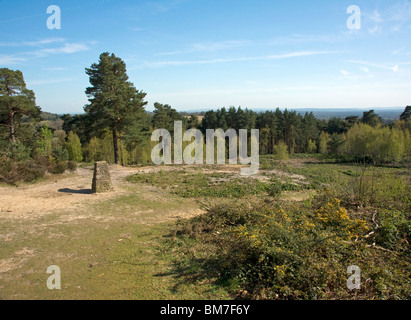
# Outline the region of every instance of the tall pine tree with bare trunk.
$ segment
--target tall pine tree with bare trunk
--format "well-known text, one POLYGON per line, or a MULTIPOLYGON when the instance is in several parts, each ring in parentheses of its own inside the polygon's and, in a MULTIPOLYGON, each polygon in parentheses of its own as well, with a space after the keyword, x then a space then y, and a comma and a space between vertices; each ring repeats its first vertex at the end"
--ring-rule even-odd
POLYGON ((116 164, 119 164, 119 141, 126 133, 128 128, 138 127, 140 122, 145 121, 146 113, 144 107, 147 103, 144 100, 146 93, 137 90, 132 83, 128 81, 128 77, 124 61, 113 54, 106 52, 101 54, 98 63, 92 64, 90 68, 86 68, 86 73, 90 78, 90 82, 91 86, 86 89, 90 104, 85 107, 85 111, 90 117, 93 127, 96 132, 102 132, 108 128, 112 132, 114 149, 114 159, 116 164))

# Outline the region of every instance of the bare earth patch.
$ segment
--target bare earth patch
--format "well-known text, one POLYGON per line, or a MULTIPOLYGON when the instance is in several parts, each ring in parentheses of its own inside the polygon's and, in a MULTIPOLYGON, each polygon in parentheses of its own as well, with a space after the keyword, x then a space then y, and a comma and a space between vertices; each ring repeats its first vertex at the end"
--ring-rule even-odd
POLYGON ((91 187, 91 182, 93 174, 92 168, 78 168, 76 173, 71 174, 67 174, 62 177, 54 176, 40 183, 24 185, 19 187, 0 187, 1 202, 0 203, 0 218, 13 219, 34 219, 54 211, 64 209, 69 209, 74 207, 97 202, 115 197, 125 192, 124 185, 128 183, 123 180, 127 176, 137 172, 136 168, 126 168, 112 165, 110 170, 114 187, 114 192, 98 194, 92 194, 91 187))

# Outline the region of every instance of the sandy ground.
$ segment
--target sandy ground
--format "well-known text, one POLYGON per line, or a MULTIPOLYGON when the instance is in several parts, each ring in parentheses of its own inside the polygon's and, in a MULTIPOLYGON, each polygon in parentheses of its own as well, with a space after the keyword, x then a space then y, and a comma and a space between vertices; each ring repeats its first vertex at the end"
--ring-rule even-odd
MULTIPOLYGON (((136 185, 128 182, 125 178, 139 172, 155 172, 161 170, 173 170, 173 167, 145 167, 141 168, 131 167, 124 167, 117 165, 110 165, 110 174, 114 189, 112 192, 94 194, 91 189, 93 174, 93 167, 77 168, 76 172, 59 175, 49 175, 42 181, 31 184, 22 184, 17 187, 9 186, 0 186, 0 227, 2 222, 11 222, 15 227, 8 229, 8 227, 0 228, 0 243, 17 241, 24 233, 34 237, 48 229, 51 225, 62 224, 73 226, 76 222, 86 219, 96 221, 107 221, 125 218, 107 214, 101 215, 97 212, 90 212, 91 205, 119 197, 128 195, 136 191, 136 185), (55 218, 49 221, 41 218, 58 213, 55 218)), ((20 248, 10 257, 0 257, 0 278, 5 272, 19 268, 26 259, 34 254, 32 249, 20 248)), ((161 220, 156 214, 154 218, 157 223, 171 218, 173 219, 189 217, 202 213, 202 210, 190 207, 187 212, 173 211, 167 212, 161 220)), ((151 201, 165 201, 163 194, 157 192, 156 187, 144 186, 137 191, 144 194, 143 199, 151 201)), ((134 209, 128 207, 124 210, 134 212, 127 219, 138 216, 142 212, 140 207, 134 209)), ((146 217, 139 223, 148 224, 152 222, 150 218, 146 217)), ((151 210, 144 210, 145 214, 155 210, 151 210)))
MULTIPOLYGON (((63 209, 73 209, 77 207, 115 197, 130 192, 126 187, 129 183, 124 179, 128 176, 139 172, 152 173, 161 170, 166 171, 179 169, 172 166, 156 166, 136 168, 137 167, 124 167, 117 165, 110 165, 110 172, 114 188, 114 192, 98 194, 93 194, 91 188, 93 173, 93 167, 78 168, 75 173, 67 174, 60 176, 49 176, 45 181, 13 187, 5 186, 0 187, 0 218, 13 219, 34 219, 51 212, 63 209)), ((280 178, 290 178, 304 184, 305 177, 296 175, 292 175, 278 170, 270 170, 264 171, 260 170, 259 174, 255 178, 263 180, 267 178, 266 174, 274 174, 280 178)), ((240 166, 223 165, 210 167, 205 166, 201 169, 205 172, 209 171, 216 172, 224 172, 231 173, 233 177, 240 177, 240 166)), ((198 166, 184 166, 185 170, 198 168, 198 166)))
POLYGON ((134 168, 124 168, 120 166, 111 166, 110 170, 114 187, 114 192, 99 194, 92 194, 91 185, 93 174, 92 168, 78 168, 76 172, 71 174, 66 174, 62 176, 50 176, 44 181, 38 183, 22 185, 18 187, 0 187, 0 218, 17 219, 26 219, 38 217, 47 213, 58 209, 71 208, 84 203, 97 202, 109 198, 117 196, 121 193, 125 192, 122 187, 125 183, 123 178, 138 171, 134 168))

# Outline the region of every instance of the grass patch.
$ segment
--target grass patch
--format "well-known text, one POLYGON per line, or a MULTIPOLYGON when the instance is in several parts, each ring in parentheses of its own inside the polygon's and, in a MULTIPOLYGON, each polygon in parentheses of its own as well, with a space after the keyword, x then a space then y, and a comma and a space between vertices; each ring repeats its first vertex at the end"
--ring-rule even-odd
POLYGON ((1 222, 0 233, 10 237, 0 248, 0 261, 2 268, 0 283, 2 299, 27 299, 31 300, 56 299, 101 299, 105 300, 120 299, 140 300, 151 299, 168 300, 229 299, 227 292, 208 283, 199 284, 195 286, 188 283, 180 283, 176 274, 172 271, 174 256, 164 248, 164 240, 171 231, 178 216, 197 209, 194 202, 164 192, 136 189, 132 193, 68 211, 60 211, 33 218, 29 221, 5 220, 1 222), (45 272, 49 265, 58 265, 61 270, 62 290, 49 290, 45 284, 50 275, 45 272))
POLYGON ((233 173, 220 173, 218 172, 206 173, 199 171, 174 170, 172 171, 160 171, 156 173, 141 173, 128 177, 128 182, 139 183, 144 183, 170 190, 170 192, 184 198, 240 198, 251 195, 277 196, 283 191, 298 191, 312 188, 312 185, 300 184, 290 181, 281 182, 276 176, 265 180, 261 180, 251 177, 247 178, 243 177, 235 177, 233 173))

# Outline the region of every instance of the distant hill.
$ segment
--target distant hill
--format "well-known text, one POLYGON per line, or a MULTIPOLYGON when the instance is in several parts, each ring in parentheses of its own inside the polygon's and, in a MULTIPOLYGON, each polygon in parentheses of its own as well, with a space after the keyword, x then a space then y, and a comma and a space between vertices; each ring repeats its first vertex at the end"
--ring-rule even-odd
MULTIPOLYGON (((289 111, 293 110, 303 115, 306 113, 313 112, 314 116, 319 119, 326 120, 336 117, 344 119, 349 116, 355 116, 362 117, 364 111, 374 110, 385 122, 390 122, 399 119, 400 115, 405 111, 405 107, 377 108, 370 107, 361 109, 355 108, 287 108, 289 111)), ((41 113, 41 117, 43 121, 48 123, 49 127, 56 129, 61 129, 63 121, 60 119, 61 115, 42 111, 41 113)), ((187 117, 194 114, 202 118, 206 111, 212 110, 210 109, 196 109, 198 110, 182 111, 179 113, 187 117)), ((256 112, 274 111, 276 108, 248 108, 256 112)), ((153 115, 153 111, 148 111, 148 115, 153 115)), ((279 109, 284 110, 285 108, 281 108, 279 109)))
POLYGON ((41 112, 40 116, 42 120, 40 123, 40 125, 42 125, 46 122, 50 129, 51 128, 56 130, 60 130, 62 129, 63 121, 60 117, 62 117, 60 115, 52 113, 41 111, 41 112))
POLYGON ((60 117, 60 115, 48 112, 41 111, 41 112, 40 116, 42 120, 49 121, 54 121, 59 119, 60 117))
POLYGON ((338 109, 328 108, 324 109, 316 108, 302 108, 294 109, 299 113, 304 114, 307 112, 312 112, 317 118, 327 120, 333 117, 345 118, 349 116, 355 116, 362 117, 364 111, 374 110, 383 120, 388 121, 398 120, 403 111, 404 111, 405 107, 397 108, 378 108, 356 109, 351 108, 343 109, 345 108, 338 109))
MULTIPOLYGON (((388 122, 399 119, 400 115, 405 111, 405 107, 376 108, 375 108, 372 107, 368 108, 361 108, 363 109, 355 108, 288 108, 286 109, 290 111, 294 110, 298 113, 303 115, 312 111, 316 118, 324 120, 328 120, 334 117, 336 117, 344 119, 349 116, 356 116, 361 117, 363 116, 363 112, 373 110, 385 121, 388 122)), ((196 109, 198 110, 185 111, 180 113, 184 115, 194 114, 199 115, 204 115, 204 112, 211 109, 196 109)), ((275 111, 276 108, 248 108, 258 113, 268 111, 275 111)), ((282 111, 287 108, 280 108, 282 111)))

